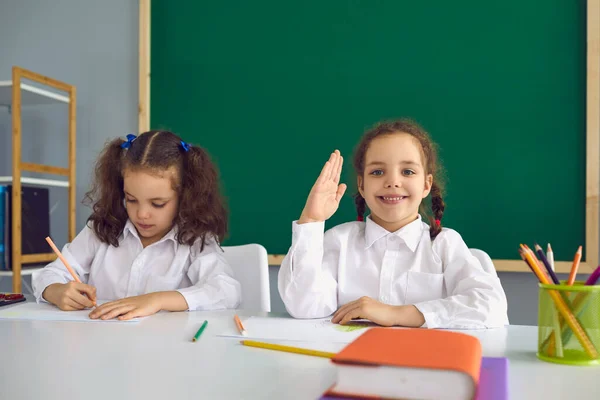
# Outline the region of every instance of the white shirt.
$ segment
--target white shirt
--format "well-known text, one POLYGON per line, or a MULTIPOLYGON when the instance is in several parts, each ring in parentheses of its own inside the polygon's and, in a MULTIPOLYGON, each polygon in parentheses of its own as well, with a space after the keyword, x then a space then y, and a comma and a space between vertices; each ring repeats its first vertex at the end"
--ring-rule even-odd
POLYGON ((294 220, 292 245, 281 266, 278 279, 279 291, 288 312, 296 318, 313 318, 326 317, 348 302, 367 296, 386 304, 397 305, 413 304, 424 315, 426 328, 441 328, 468 329, 498 327, 508 324, 506 296, 497 275, 486 272, 456 231, 444 227, 432 243, 429 232, 429 226, 419 218, 392 234, 369 218, 364 222, 350 222, 335 227, 324 233, 324 222, 298 224, 294 220))
MULTIPOLYGON (((212 310, 238 307, 241 300, 241 288, 239 282, 234 279, 232 271, 222 255, 223 251, 219 247, 214 239, 207 239, 204 249, 200 252, 201 244, 199 239, 191 246, 178 243, 176 239, 177 228, 175 227, 160 240, 144 248, 133 224, 128 220, 123 231, 118 240, 120 247, 115 247, 100 241, 92 229, 87 226, 77 235, 73 242, 64 246, 62 253, 83 282, 95 286, 98 300, 113 300, 160 291, 171 291, 176 290, 184 296, 190 310, 212 310)), ((38 302, 43 301, 42 294, 47 286, 54 283, 65 283, 74 280, 58 258, 41 270, 34 273, 32 279, 34 294, 38 302)))

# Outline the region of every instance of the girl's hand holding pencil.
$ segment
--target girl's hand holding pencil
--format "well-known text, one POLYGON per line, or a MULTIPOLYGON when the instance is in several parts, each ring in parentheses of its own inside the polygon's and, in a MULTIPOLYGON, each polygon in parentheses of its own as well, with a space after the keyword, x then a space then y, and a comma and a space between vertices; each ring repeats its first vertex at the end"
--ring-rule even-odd
POLYGON ((75 281, 64 284, 57 283, 49 285, 42 294, 42 297, 51 303, 56 305, 62 310, 67 311, 80 310, 96 306, 96 288, 90 285, 83 284, 69 263, 56 246, 50 237, 46 237, 46 240, 73 278, 75 281))
POLYGON ((42 297, 50 303, 54 304, 60 309, 64 311, 70 311, 81 310, 93 307, 96 302, 96 288, 93 286, 79 282, 71 281, 71 282, 64 284, 57 283, 49 285, 43 292, 42 297))
POLYGON ((298 221, 298 224, 324 221, 330 218, 337 210, 341 199, 347 187, 346 184, 339 184, 343 162, 343 158, 338 150, 335 150, 325 164, 308 197, 303 211, 298 221))

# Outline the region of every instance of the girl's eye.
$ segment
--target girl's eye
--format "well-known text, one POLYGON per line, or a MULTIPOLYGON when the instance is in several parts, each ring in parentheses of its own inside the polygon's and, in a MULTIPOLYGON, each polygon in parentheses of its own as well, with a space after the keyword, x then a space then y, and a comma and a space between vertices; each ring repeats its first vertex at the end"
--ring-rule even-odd
POLYGON ((136 203, 137 201, 138 200, 130 199, 126 199, 126 202, 131 203, 136 203))
POLYGON ((152 203, 153 207, 158 208, 163 208, 166 204, 167 203, 161 204, 156 204, 152 203))
POLYGON ((370 173, 372 175, 377 176, 381 176, 383 174, 383 170, 379 169, 377 170, 375 170, 370 173))
POLYGON ((413 175, 416 173, 412 170, 406 169, 408 170, 403 170, 403 175, 413 175))

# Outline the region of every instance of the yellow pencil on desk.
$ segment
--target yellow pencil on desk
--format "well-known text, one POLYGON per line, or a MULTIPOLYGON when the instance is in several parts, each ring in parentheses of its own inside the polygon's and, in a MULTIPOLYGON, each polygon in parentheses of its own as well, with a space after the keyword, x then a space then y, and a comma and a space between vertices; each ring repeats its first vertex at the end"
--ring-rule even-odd
POLYGON ((325 358, 332 358, 337 354, 335 353, 322 351, 309 349, 301 348, 290 346, 276 344, 249 340, 242 340, 241 343, 246 346, 261 348, 279 351, 313 356, 325 358))

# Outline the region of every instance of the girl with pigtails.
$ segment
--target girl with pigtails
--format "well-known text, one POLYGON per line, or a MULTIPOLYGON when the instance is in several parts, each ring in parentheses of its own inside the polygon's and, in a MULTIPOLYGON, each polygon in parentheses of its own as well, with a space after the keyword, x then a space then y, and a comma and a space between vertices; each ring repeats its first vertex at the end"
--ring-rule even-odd
POLYGON ((62 252, 82 282, 74 281, 59 258, 34 274, 32 280, 35 296, 38 302, 49 302, 66 311, 90 308, 99 300, 105 301, 90 312, 90 318, 123 320, 150 315, 159 311, 208 310, 235 308, 240 303, 241 289, 224 257, 220 244, 227 231, 227 214, 219 188, 218 173, 208 155, 201 147, 189 144, 173 133, 166 131, 150 131, 137 136, 128 134, 126 141, 119 137, 108 143, 98 159, 92 188, 86 195, 86 202, 91 205, 93 211, 84 228, 71 243, 65 245, 62 252))
POLYGON ((493 328, 508 324, 506 297, 497 274, 486 272, 457 232, 442 226, 444 208, 440 164, 435 145, 425 130, 412 121, 404 119, 379 124, 364 134, 356 149, 353 162, 359 188, 354 198, 359 221, 341 224, 324 232, 324 222, 334 214, 347 187, 340 181, 343 159, 337 150, 330 156, 311 190, 299 219, 292 224, 292 244, 280 268, 278 280, 279 292, 289 313, 295 318, 318 318, 332 315, 332 323, 348 324, 355 319, 366 319, 383 326, 467 329, 493 328))

